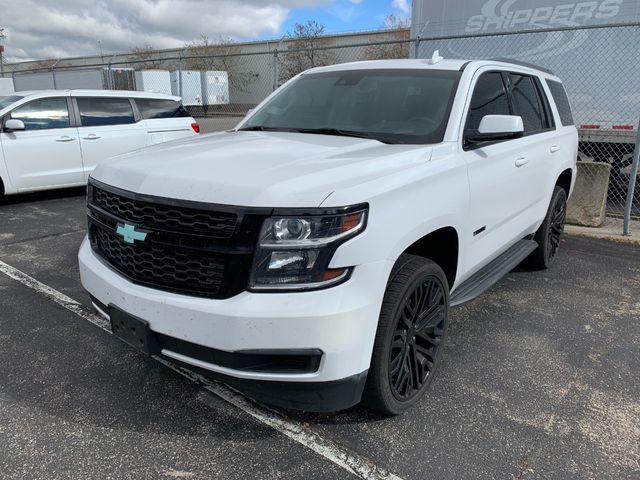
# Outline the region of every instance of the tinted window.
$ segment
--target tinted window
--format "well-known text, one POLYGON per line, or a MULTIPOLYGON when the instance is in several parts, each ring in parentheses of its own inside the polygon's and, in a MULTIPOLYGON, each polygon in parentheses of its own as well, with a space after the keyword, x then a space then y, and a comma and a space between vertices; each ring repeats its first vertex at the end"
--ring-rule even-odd
POLYGON ((510 79, 515 112, 513 114, 521 116, 523 121, 525 134, 528 133, 539 131, 545 128, 545 122, 543 109, 536 90, 532 77, 518 74, 509 74, 510 79))
POLYGON ((497 72, 489 72, 481 75, 477 82, 472 97, 466 129, 477 130, 484 115, 511 115, 507 94, 501 74, 497 72))
POLYGON ((550 80, 545 80, 549 88, 559 113, 560 119, 563 126, 573 125, 574 121, 572 115, 570 104, 565 90, 562 83, 550 80))
POLYGON ((86 97, 78 97, 77 100, 82 126, 95 126, 125 124, 130 124, 135 122, 133 111, 130 103, 127 98, 118 98, 96 97, 92 98, 86 97))
POLYGON ((303 133, 348 134, 373 138, 384 142, 417 144, 436 143, 442 141, 460 72, 419 69, 365 69, 359 70, 324 72, 305 74, 295 80, 280 91, 262 107, 243 125, 241 129, 256 129, 298 131, 303 133))
POLYGON ((67 102, 66 98, 44 98, 29 102, 14 109, 11 113, 11 118, 21 120, 24 124, 26 130, 33 130, 59 128, 65 128, 70 126, 67 102))
POLYGON ((3 109, 8 106, 17 101, 22 99, 24 97, 13 95, 9 96, 4 96, 0 97, 0 109, 3 109))
POLYGON ((180 102, 171 100, 157 99, 150 99, 136 98, 135 101, 141 115, 145 119, 167 118, 180 117, 188 117, 189 115, 180 102))

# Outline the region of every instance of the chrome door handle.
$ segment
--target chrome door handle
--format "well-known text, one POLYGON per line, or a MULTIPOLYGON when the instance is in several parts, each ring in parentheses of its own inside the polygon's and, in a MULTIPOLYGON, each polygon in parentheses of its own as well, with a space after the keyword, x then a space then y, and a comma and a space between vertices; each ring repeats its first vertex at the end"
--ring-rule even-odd
POLYGON ((100 139, 101 137, 94 134, 90 134, 87 136, 82 138, 85 140, 93 140, 100 139))
POLYGON ((559 151, 560 149, 560 147, 556 145, 554 145, 550 147, 550 151, 551 153, 555 153, 559 151))
POLYGON ((55 141, 58 142, 63 142, 63 143, 72 141, 75 139, 69 136, 61 136, 60 138, 55 141))
POLYGON ((525 157, 517 157, 515 161, 515 165, 516 167, 520 167, 528 163, 528 159, 525 157))

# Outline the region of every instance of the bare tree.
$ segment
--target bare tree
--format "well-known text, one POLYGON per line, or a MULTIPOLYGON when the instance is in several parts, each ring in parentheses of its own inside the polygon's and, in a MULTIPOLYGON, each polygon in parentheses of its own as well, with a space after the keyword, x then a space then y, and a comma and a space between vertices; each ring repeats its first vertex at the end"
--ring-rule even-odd
POLYGON ((387 31, 385 40, 392 43, 370 45, 365 48, 365 55, 368 60, 409 58, 410 48, 410 20, 405 18, 398 17, 394 14, 390 14, 385 17, 383 27, 387 31))
POLYGON ((50 69, 54 66, 59 62, 59 59, 51 58, 47 59, 45 59, 32 62, 29 66, 34 70, 41 70, 50 69))
POLYGON ((130 60, 134 62, 133 67, 140 70, 155 69, 160 69, 163 65, 163 60, 158 58, 158 50, 146 42, 143 46, 134 46, 131 50, 129 56, 130 60))
POLYGON ((281 83, 291 78, 301 72, 313 67, 329 65, 335 62, 335 57, 331 51, 321 48, 329 45, 327 39, 322 37, 325 33, 326 27, 313 20, 310 20, 303 24, 297 22, 292 31, 286 35, 288 52, 284 52, 280 57, 280 81, 281 83))
POLYGON ((241 48, 230 38, 221 37, 216 41, 211 41, 207 35, 201 35, 200 40, 185 45, 185 56, 184 65, 187 70, 203 70, 226 71, 229 79, 229 86, 237 91, 243 92, 247 91, 251 85, 259 76, 248 62, 252 57, 241 56, 241 48))

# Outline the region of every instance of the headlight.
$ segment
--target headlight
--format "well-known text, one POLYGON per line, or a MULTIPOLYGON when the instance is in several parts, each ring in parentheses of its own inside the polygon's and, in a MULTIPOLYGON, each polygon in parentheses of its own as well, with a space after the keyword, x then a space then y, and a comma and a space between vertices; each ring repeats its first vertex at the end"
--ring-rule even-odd
POLYGON ((337 284, 347 280, 352 268, 328 269, 329 264, 338 246, 364 230, 367 218, 367 206, 360 206, 347 209, 343 212, 335 214, 276 216, 266 219, 263 223, 255 256, 250 284, 251 290, 306 290, 323 288, 337 284))

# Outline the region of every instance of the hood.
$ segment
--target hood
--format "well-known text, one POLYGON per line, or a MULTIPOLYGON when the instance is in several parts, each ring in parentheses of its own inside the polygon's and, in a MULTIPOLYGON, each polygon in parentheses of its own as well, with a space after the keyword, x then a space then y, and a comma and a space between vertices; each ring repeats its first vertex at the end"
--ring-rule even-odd
POLYGON ((91 177, 110 185, 134 192, 171 198, 231 205, 271 207, 317 207, 334 191, 389 175, 414 163, 421 163, 430 159, 431 147, 419 145, 387 145, 375 140, 323 135, 277 132, 235 132, 231 131, 201 136, 195 139, 160 144, 119 156, 98 166, 91 177))

